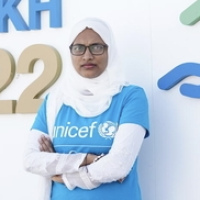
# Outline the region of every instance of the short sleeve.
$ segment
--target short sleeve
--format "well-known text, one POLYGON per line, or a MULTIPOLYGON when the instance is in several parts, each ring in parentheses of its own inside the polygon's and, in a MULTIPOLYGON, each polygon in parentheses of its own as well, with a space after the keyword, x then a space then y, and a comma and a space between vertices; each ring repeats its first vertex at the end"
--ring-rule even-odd
POLYGON ((35 129, 48 134, 47 120, 46 117, 46 108, 47 96, 46 96, 38 111, 33 124, 31 128, 31 129, 35 129))
POLYGON ((146 129, 146 132, 145 137, 148 137, 149 135, 149 123, 148 108, 148 104, 146 95, 143 89, 140 87, 139 87, 134 86, 129 88, 124 99, 123 109, 122 112, 120 120, 120 124, 129 123, 134 123, 140 125, 146 129))

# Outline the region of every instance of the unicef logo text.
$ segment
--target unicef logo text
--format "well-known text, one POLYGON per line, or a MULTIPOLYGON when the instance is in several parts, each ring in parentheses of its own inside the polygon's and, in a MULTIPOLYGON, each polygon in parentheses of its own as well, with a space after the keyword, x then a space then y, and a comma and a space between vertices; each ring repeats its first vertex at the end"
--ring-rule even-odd
POLYGON ((85 137, 93 138, 95 132, 105 139, 110 139, 114 138, 116 131, 117 133, 118 127, 117 123, 114 123, 110 121, 107 121, 98 125, 98 122, 94 121, 96 122, 92 122, 90 125, 78 127, 78 126, 71 125, 71 122, 67 122, 67 125, 65 126, 55 126, 54 128, 54 132, 53 137, 56 138, 60 138, 65 137, 74 138, 78 137, 79 138, 87 138, 85 137))

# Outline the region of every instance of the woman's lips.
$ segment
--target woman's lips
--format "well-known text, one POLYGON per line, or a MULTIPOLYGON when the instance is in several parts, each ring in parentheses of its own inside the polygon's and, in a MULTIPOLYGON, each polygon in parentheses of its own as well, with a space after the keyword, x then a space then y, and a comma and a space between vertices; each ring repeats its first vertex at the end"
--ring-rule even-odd
POLYGON ((88 63, 80 66, 83 67, 87 69, 90 69, 96 67, 96 65, 91 63, 88 63))

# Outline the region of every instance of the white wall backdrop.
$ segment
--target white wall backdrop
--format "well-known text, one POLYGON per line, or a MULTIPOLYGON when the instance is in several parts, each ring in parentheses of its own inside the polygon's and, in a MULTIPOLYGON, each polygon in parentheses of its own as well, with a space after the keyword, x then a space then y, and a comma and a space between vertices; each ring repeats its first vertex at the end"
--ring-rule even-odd
MULTIPOLYGON (((200 22, 192 26, 186 26, 181 23, 179 19, 180 13, 195 1, 193 0, 165 0, 161 1, 157 0, 140 0, 136 1, 128 0, 117 0, 113 1, 103 0, 99 1, 87 0, 62 0, 62 11, 63 27, 57 29, 49 27, 49 12, 43 12, 42 17, 42 29, 35 31, 17 31, 11 22, 9 25, 9 33, 0 33, 0 48, 5 49, 11 53, 17 63, 19 56, 25 48, 33 44, 47 44, 56 48, 59 52, 62 58, 63 64, 63 70, 62 74, 66 73, 65 68, 65 55, 67 47, 67 36, 69 28, 73 23, 85 17, 92 16, 99 17, 108 22, 111 26, 115 34, 122 61, 122 66, 125 70, 128 78, 132 83, 142 86, 145 90, 148 96, 150 112, 151 136, 145 141, 140 154, 139 173, 143 197, 144 200, 200 200, 200 141, 200 100, 183 96, 179 91, 180 84, 184 82, 197 84, 200 84, 200 78, 193 76, 188 77, 168 91, 160 90, 157 85, 157 81, 170 70, 180 64, 188 62, 193 62, 200 63, 200 44, 199 40, 200 26, 200 22)), ((1 140, 0 151, 1 162, 0 167, 1 176, 0 181, 0 200, 36 200, 37 186, 37 177, 24 171, 22 164, 22 155, 27 133, 31 126, 36 114, 0 114, 0 136, 1 140)), ((41 74, 43 67, 42 62, 38 61, 34 69, 34 73, 26 75, 16 74, 11 84, 4 90, 0 94, 0 100, 14 99, 18 99, 23 90, 35 79, 41 74)), ((28 1, 22 0, 18 7, 26 22, 28 22, 28 1)), ((59 83, 60 79, 48 90, 42 94, 42 98, 49 91, 59 83)))

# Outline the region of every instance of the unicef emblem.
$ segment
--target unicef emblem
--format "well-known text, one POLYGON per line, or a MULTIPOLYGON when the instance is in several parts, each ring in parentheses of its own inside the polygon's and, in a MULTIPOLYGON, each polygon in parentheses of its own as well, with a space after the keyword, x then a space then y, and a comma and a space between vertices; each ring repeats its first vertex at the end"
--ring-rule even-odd
POLYGON ((118 128, 118 124, 112 123, 114 122, 107 121, 99 125, 98 129, 99 133, 103 138, 110 139, 114 138, 116 131, 117 133, 118 128))

